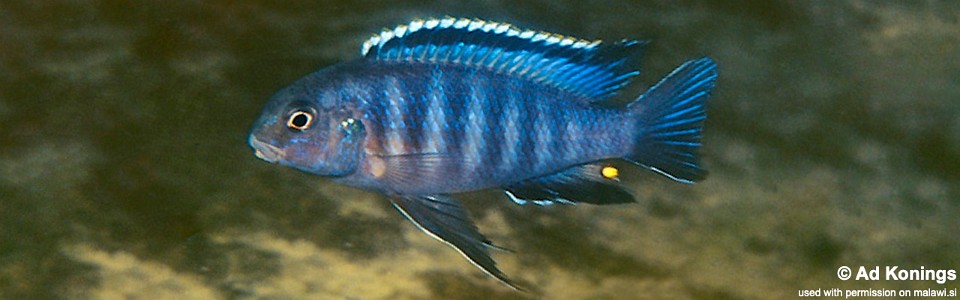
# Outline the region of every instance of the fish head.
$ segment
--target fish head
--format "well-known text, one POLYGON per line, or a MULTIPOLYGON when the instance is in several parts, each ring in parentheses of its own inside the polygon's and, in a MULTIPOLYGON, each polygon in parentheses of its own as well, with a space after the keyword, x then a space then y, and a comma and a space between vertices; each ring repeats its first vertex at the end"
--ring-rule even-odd
POLYGON ((312 95, 300 85, 296 84, 279 92, 272 97, 254 126, 248 140, 249 145, 253 148, 257 157, 269 162, 291 167, 313 174, 336 177, 349 175, 355 171, 362 152, 362 144, 365 134, 364 126, 350 108, 338 104, 338 99, 328 99, 335 95, 312 95))

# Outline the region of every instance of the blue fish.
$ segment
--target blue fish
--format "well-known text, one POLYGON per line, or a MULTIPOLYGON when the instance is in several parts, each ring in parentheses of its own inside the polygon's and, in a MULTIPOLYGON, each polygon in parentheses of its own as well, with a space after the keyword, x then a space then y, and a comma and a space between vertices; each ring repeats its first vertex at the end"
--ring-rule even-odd
POLYGON ((506 23, 449 17, 414 21, 374 36, 363 44, 360 59, 330 66, 302 78, 273 95, 254 126, 248 142, 260 159, 330 178, 338 183, 384 193, 399 211, 426 233, 454 247, 473 264, 510 287, 521 289, 497 267, 488 250, 500 249, 479 232, 460 203, 451 194, 490 188, 501 188, 511 200, 519 204, 587 203, 608 204, 635 202, 633 194, 618 182, 618 170, 608 162, 621 159, 681 182, 692 183, 706 176, 698 157, 706 104, 717 77, 716 64, 707 57, 686 62, 627 105, 612 100, 639 72, 638 61, 646 43, 632 40, 604 43, 537 31, 523 30, 506 23))

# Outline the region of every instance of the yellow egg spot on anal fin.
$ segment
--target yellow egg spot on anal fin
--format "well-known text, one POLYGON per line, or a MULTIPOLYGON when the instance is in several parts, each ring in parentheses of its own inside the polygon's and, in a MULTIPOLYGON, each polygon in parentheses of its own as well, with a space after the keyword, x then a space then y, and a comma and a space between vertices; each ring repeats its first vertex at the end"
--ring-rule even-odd
POLYGON ((601 174, 604 178, 611 179, 617 179, 618 175, 619 175, 619 171, 616 167, 608 165, 604 166, 601 170, 601 174))

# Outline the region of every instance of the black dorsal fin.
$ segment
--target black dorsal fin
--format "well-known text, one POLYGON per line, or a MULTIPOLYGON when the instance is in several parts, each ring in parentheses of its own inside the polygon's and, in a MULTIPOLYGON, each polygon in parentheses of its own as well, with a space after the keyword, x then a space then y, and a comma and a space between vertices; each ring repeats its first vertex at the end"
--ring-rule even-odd
POLYGON ((593 100, 601 100, 613 95, 639 73, 637 61, 645 43, 631 40, 624 40, 614 43, 602 43, 598 40, 591 41, 555 34, 530 30, 521 30, 510 24, 471 19, 447 17, 440 19, 416 20, 373 36, 362 45, 361 54, 366 59, 459 64, 475 67, 487 68, 497 72, 519 76, 579 93, 593 100))

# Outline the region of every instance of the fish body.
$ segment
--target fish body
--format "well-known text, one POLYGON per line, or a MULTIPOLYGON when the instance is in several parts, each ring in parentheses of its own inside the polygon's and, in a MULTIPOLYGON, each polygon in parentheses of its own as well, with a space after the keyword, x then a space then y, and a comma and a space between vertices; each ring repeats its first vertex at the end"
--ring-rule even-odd
POLYGON ((261 159, 329 177, 340 183, 384 193, 399 210, 425 232, 453 246, 478 267, 511 287, 519 288, 497 268, 487 249, 496 247, 479 233, 461 206, 450 194, 489 188, 503 188, 511 200, 521 204, 583 203, 604 204, 634 202, 632 194, 620 184, 604 161, 620 158, 688 184, 704 177, 697 156, 707 100, 717 75, 715 64, 708 57, 687 62, 627 105, 617 105, 610 99, 639 72, 637 64, 644 43, 628 40, 607 44, 540 32, 520 30, 508 24, 465 19, 446 18, 414 21, 375 36, 364 44, 359 60, 338 64, 308 75, 275 94, 256 123, 248 141, 261 159))
POLYGON ((343 183, 392 194, 416 194, 455 193, 505 185, 600 159, 622 156, 632 142, 625 127, 621 125, 625 117, 620 110, 592 105, 584 97, 542 84, 480 69, 471 69, 460 66, 441 66, 427 63, 379 63, 348 63, 310 77, 302 86, 318 87, 321 94, 312 97, 347 99, 343 104, 353 118, 363 123, 366 134, 356 172, 335 179, 343 183), (387 174, 394 171, 407 172, 403 174, 387 174))

